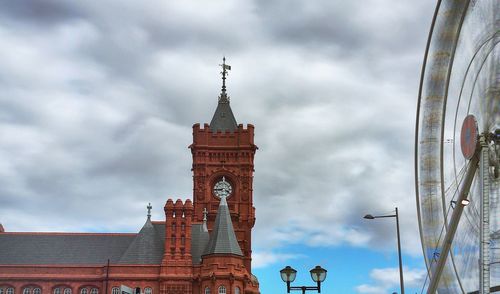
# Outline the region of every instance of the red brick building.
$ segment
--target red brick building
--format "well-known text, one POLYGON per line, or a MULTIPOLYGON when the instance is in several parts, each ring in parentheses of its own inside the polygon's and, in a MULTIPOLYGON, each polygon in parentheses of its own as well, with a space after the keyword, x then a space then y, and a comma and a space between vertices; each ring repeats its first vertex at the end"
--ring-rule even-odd
POLYGON ((259 283, 251 271, 251 231, 255 222, 255 211, 252 192, 254 164, 254 155, 257 148, 254 142, 254 127, 250 124, 245 127, 237 124, 231 109, 225 85, 225 76, 228 65, 223 65, 223 85, 216 110, 210 124, 193 125, 193 142, 190 146, 193 160, 193 201, 168 200, 164 206, 165 220, 151 221, 149 212, 145 224, 138 233, 42 233, 8 232, 0 224, 0 294, 120 294, 120 286, 124 285, 146 294, 181 294, 190 293, 213 294, 246 294, 259 293, 259 283))

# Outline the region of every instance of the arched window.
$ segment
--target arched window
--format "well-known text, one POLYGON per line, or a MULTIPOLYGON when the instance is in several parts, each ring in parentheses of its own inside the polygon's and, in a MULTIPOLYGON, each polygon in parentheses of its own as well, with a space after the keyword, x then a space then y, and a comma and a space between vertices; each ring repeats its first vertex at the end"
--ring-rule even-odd
POLYGON ((210 289, 211 288, 207 287, 205 289, 205 294, 210 294, 210 289))
POLYGON ((225 286, 221 285, 218 289, 218 294, 226 294, 226 290, 225 286))
POLYGON ((90 294, 98 294, 98 292, 99 292, 97 288, 92 288, 90 292, 90 294))
POLYGON ((23 290, 23 294, 30 294, 30 290, 32 289, 29 288, 24 288, 23 290))
POLYGON ((15 290, 14 292, 14 288, 10 287, 8 289, 7 287, 6 294, 14 294, 15 290))
POLYGON ((4 288, 0 288, 0 294, 5 294, 4 288))
POLYGON ((152 294, 153 292, 152 288, 148 287, 146 287, 144 291, 146 291, 143 293, 148 294, 152 294))
POLYGON ((65 288, 63 293, 66 294, 72 294, 72 292, 71 288, 65 288))
POLYGON ((88 294, 88 292, 87 288, 83 288, 80 290, 80 294, 88 294))
POLYGON ((118 287, 113 287, 112 290, 112 294, 120 294, 120 288, 118 287))
POLYGON ((59 288, 54 288, 53 293, 54 294, 61 294, 61 288, 57 287, 59 288))
POLYGON ((239 287, 235 287, 235 294, 240 294, 240 288, 239 287))
POLYGON ((41 294, 42 293, 41 288, 34 288, 33 290, 33 294, 41 294))

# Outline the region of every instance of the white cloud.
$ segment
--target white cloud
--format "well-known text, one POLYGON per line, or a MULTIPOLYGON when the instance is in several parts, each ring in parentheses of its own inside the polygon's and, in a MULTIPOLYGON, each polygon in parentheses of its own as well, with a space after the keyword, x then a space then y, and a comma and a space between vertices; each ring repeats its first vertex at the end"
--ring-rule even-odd
MULTIPOLYGON (((400 279, 399 278, 399 268, 378 268, 371 270, 370 275, 372 282, 371 284, 366 284, 358 285, 356 288, 357 293, 382 294, 389 293, 389 289, 395 288, 399 288, 400 279)), ((420 287, 423 285, 425 278, 427 274, 427 271, 423 269, 412 269, 405 267, 404 270, 404 278, 405 288, 414 287, 420 287)))
POLYGON ((252 254, 252 267, 255 268, 264 268, 268 266, 279 262, 281 263, 295 259, 299 258, 303 258, 304 256, 300 254, 283 254, 279 253, 269 252, 254 251, 252 254))
POLYGON ((363 284, 356 287, 356 291, 359 293, 374 294, 387 294, 387 288, 379 286, 375 286, 364 284, 363 284))

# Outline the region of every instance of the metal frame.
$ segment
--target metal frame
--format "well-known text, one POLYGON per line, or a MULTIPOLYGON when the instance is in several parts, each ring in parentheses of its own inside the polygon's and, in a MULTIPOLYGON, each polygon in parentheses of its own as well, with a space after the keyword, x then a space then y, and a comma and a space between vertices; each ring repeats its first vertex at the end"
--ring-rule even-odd
POLYGON ((321 282, 317 281, 317 286, 290 286, 291 282, 289 280, 287 283, 287 293, 290 293, 291 289, 293 291, 302 291, 303 294, 305 294, 306 291, 313 290, 317 290, 319 294, 320 292, 321 294, 321 282))
POLYGON ((479 290, 481 294, 486 294, 490 293, 490 251, 489 247, 490 243, 490 204, 489 165, 489 149, 487 139, 484 135, 480 137, 480 144, 481 148, 480 153, 479 175, 480 179, 481 194, 481 205, 480 218, 481 222, 480 227, 481 228, 480 235, 481 246, 480 247, 480 285, 479 290))

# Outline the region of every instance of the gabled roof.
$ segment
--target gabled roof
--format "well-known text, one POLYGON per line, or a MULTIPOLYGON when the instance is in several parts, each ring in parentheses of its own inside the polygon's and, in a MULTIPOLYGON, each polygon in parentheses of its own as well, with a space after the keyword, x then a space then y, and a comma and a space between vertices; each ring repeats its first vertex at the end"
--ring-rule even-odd
POLYGON ((229 99, 224 91, 219 98, 218 104, 216 110, 212 119, 210 123, 210 129, 215 132, 218 131, 224 132, 227 131, 234 132, 237 128, 237 123, 230 106, 229 99))
POLYGON ((147 221, 131 243, 130 244, 127 249, 121 257, 118 263, 123 264, 160 264, 162 260, 164 249, 164 239, 158 234, 149 217, 148 217, 147 221))
POLYGON ((204 253, 203 255, 218 254, 231 254, 243 256, 242 252, 237 241, 237 240, 232 223, 230 213, 225 197, 222 197, 219 206, 214 225, 214 228, 210 235, 210 238, 204 253))

